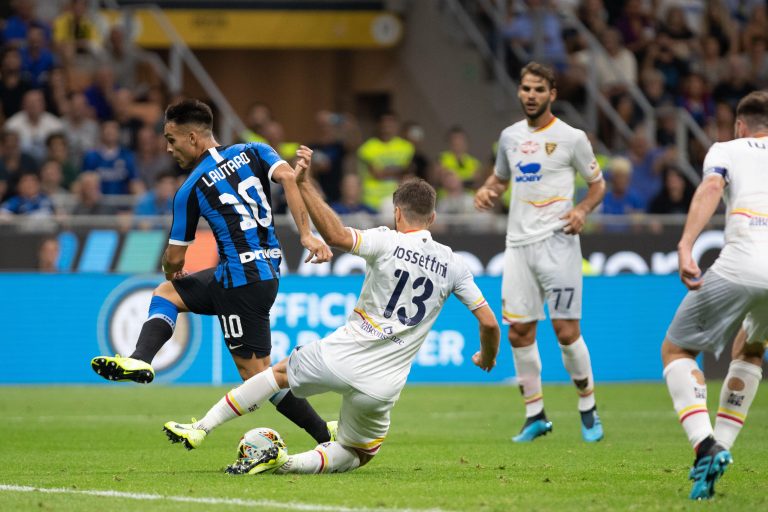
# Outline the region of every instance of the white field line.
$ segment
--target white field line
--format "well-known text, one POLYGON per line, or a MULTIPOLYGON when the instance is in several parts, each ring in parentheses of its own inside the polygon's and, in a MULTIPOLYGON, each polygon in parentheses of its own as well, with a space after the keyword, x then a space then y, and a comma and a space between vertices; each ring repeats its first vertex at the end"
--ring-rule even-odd
POLYGON ((65 488, 46 488, 16 485, 0 484, 0 492, 30 492, 52 494, 70 494, 145 501, 167 501, 187 503, 194 503, 212 505, 229 505, 256 508, 257 507, 270 507, 291 510, 329 512, 445 512, 440 509, 407 509, 385 508, 353 508, 297 502, 282 502, 270 500, 252 500, 233 498, 196 497, 180 496, 169 496, 157 494, 134 493, 106 490, 81 490, 65 488))

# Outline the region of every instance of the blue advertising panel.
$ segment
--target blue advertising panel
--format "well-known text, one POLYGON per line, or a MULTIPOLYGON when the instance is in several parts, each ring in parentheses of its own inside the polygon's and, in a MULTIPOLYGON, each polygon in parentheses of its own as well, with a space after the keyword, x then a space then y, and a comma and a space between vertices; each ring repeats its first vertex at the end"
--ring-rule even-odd
MULTIPOLYGON (((134 276, 78 273, 74 274, 0 274, 0 347, 0 384, 103 383, 88 366, 91 358, 100 354, 131 354, 145 317, 153 288, 163 279, 158 275, 134 276)), ((659 347, 666 329, 685 291, 676 276, 627 276, 585 278, 582 331, 590 349, 596 381, 660 380, 659 347)), ((273 361, 284 357, 297 345, 317 340, 341 326, 355 305, 363 276, 331 277, 287 276, 281 280, 279 296, 272 310, 273 361)), ((504 327, 498 366, 488 375, 472 365, 471 356, 479 347, 477 324, 473 316, 456 298, 450 298, 415 360, 408 382, 442 382, 487 383, 509 381, 515 374, 504 327)), ((224 343, 218 322, 214 318, 187 314, 181 315, 173 338, 165 345, 154 361, 158 382, 219 384, 240 381, 224 343)), ((544 381, 569 381, 550 322, 541 322, 537 337, 542 359, 544 381)), ((500 277, 480 277, 476 280, 494 311, 500 311, 500 277)))

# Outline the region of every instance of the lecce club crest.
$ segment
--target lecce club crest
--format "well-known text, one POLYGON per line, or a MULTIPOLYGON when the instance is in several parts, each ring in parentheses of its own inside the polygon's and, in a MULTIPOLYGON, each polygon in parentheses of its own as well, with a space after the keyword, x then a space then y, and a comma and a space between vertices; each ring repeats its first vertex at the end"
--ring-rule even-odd
POLYGON ((545 144, 545 151, 548 156, 552 154, 556 149, 557 147, 557 143, 554 143, 548 142, 546 143, 545 144))

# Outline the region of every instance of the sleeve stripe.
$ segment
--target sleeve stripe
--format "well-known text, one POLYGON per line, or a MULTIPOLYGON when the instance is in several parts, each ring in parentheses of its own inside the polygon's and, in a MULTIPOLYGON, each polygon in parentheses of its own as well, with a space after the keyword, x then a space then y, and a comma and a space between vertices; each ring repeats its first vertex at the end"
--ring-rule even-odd
POLYGON ((354 244, 352 252, 357 254, 361 245, 363 237, 361 232, 353 229, 353 233, 354 232, 356 237, 355 244, 354 244))
POLYGON ((488 304, 484 297, 481 296, 478 300, 477 300, 471 305, 469 307, 470 310, 473 311, 480 308, 484 306, 487 306, 488 304))
POLYGON ((280 164, 284 164, 288 165, 288 163, 284 160, 278 160, 271 166, 268 172, 268 179, 271 180, 273 174, 276 169, 280 164))
POLYGON ((171 239, 169 239, 168 244, 171 245, 183 246, 187 246, 191 245, 194 241, 195 240, 189 241, 183 241, 171 239))

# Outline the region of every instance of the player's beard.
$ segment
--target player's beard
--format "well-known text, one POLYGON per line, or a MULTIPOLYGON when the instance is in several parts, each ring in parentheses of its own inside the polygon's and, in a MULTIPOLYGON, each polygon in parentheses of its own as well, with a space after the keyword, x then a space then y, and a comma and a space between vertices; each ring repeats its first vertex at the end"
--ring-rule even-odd
POLYGON ((528 114, 527 112, 525 103, 521 101, 521 104, 523 111, 530 122, 534 122, 540 118, 550 107, 551 102, 549 99, 544 102, 541 105, 533 114, 528 114))

